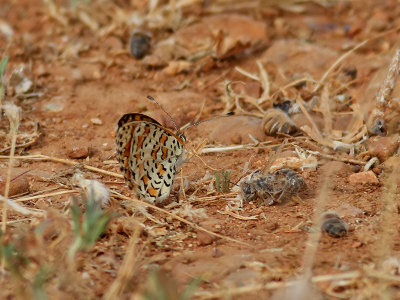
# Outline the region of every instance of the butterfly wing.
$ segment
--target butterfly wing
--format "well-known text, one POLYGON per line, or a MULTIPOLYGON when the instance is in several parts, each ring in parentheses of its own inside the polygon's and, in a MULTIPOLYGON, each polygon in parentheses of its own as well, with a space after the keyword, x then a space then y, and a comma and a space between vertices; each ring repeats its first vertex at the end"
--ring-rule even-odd
POLYGON ((184 153, 183 140, 168 129, 161 126, 158 122, 147 116, 139 114, 129 114, 123 116, 118 123, 117 140, 117 154, 121 169, 129 187, 133 190, 143 199, 152 203, 156 201, 163 201, 170 193, 174 178, 177 166, 183 161, 184 153))

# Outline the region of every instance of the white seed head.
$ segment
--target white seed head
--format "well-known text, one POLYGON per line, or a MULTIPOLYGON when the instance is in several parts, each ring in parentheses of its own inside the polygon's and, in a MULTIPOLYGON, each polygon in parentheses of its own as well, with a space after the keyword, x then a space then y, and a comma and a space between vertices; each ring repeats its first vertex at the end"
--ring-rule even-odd
POLYGON ((81 173, 76 173, 72 178, 72 183, 75 185, 79 185, 86 195, 87 199, 93 199, 96 203, 100 203, 103 206, 109 203, 110 198, 110 194, 108 190, 103 184, 96 180, 85 179, 81 173))
POLYGON ((12 103, 8 102, 3 105, 3 107, 5 114, 9 120, 11 128, 11 129, 16 131, 18 128, 21 118, 21 108, 12 103))

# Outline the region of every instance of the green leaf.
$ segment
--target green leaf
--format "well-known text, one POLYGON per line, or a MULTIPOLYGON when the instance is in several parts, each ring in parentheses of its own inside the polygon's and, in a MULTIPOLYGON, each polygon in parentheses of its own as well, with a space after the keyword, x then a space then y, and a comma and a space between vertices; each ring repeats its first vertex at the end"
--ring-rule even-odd
POLYGON ((1 78, 2 77, 4 72, 9 59, 9 57, 7 56, 3 58, 0 63, 0 80, 1 78))

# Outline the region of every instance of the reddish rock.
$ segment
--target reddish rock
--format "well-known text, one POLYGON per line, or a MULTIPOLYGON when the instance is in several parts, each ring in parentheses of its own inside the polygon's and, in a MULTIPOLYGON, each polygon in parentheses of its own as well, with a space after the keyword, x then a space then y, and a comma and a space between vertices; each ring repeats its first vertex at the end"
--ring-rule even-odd
POLYGON ((85 158, 89 156, 90 155, 90 151, 89 147, 85 146, 71 146, 67 148, 67 154, 69 158, 77 159, 81 158, 85 158))
MULTIPOLYGON (((28 173, 24 173, 27 171, 25 170, 13 169, 11 173, 11 179, 9 188, 8 197, 16 195, 24 194, 25 193, 29 193, 29 183, 27 177, 28 173)), ((2 169, 0 175, 0 180, 1 178, 0 187, 0 194, 3 195, 5 194, 5 189, 7 177, 7 169, 2 169)))
POLYGON ((262 122, 259 118, 251 116, 230 116, 228 117, 212 119, 197 126, 190 130, 197 130, 199 136, 206 137, 209 141, 211 143, 227 145, 231 145, 232 143, 239 142, 243 144, 254 143, 254 141, 248 137, 251 135, 260 141, 265 141, 265 136, 261 124, 262 122))
POLYGON ((391 136, 383 137, 379 136, 371 137, 367 145, 367 149, 371 155, 372 156, 377 156, 381 163, 385 161, 396 152, 399 147, 399 135, 396 134, 391 136))
POLYGON ((372 171, 377 175, 380 175, 382 173, 382 169, 378 167, 374 167, 373 169, 372 167, 372 171))
POLYGON ((197 240, 200 246, 204 246, 212 244, 216 239, 215 236, 209 234, 203 231, 198 231, 197 234, 197 240))
POLYGON ((370 171, 366 171, 368 172, 363 172, 355 173, 349 176, 348 178, 350 183, 353 184, 379 184, 379 181, 376 176, 374 172, 370 171))

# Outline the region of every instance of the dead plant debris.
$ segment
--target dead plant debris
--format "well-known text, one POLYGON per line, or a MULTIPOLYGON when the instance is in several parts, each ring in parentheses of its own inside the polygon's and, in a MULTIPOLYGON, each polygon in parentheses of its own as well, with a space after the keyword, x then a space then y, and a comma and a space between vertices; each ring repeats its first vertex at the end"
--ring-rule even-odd
POLYGON ((150 299, 162 296, 171 299, 313 298, 344 299, 400 298, 400 266, 396 248, 400 241, 398 205, 399 115, 399 5, 394 1, 375 1, 366 6, 363 1, 247 1, 241 0, 89 1, 19 0, 3 4, 0 16, 0 224, 0 298, 150 299), (115 139, 117 121, 123 114, 135 112, 147 114, 168 128, 173 125, 164 112, 144 100, 149 93, 172 115, 178 128, 185 128, 187 157, 163 206, 156 206, 132 197, 125 185, 116 160, 115 139), (256 199, 274 203, 260 206, 256 199), (207 119, 198 126, 186 126, 207 119), (212 119, 227 114, 234 116, 212 119))

